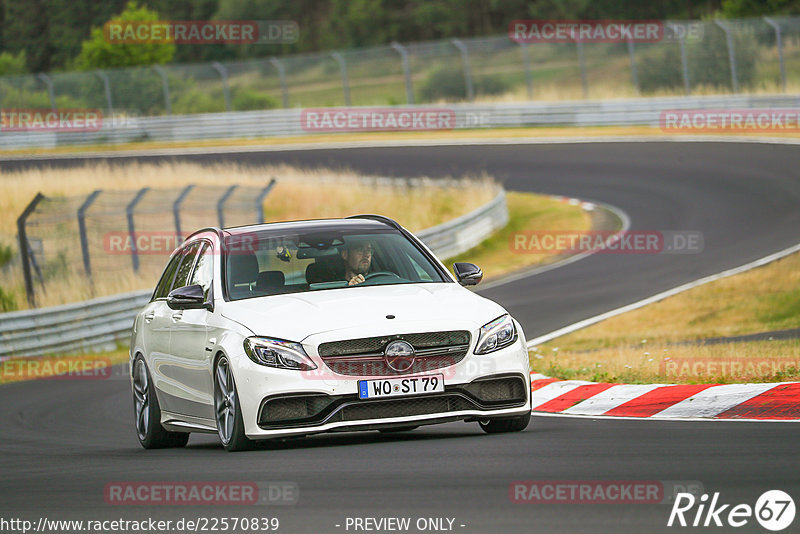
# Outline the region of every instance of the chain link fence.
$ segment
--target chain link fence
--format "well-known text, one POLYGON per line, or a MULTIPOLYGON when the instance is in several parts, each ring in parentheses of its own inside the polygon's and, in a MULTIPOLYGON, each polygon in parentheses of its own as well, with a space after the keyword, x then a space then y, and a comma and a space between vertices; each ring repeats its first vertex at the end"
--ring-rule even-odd
POLYGON ((507 36, 435 41, 243 61, 190 65, 171 65, 111 70, 0 77, 0 108, 80 108, 101 109, 105 113, 149 116, 308 107, 419 104, 429 102, 476 100, 547 100, 647 95, 797 91, 800 87, 800 17, 766 17, 755 19, 664 22, 664 38, 656 42, 583 43, 579 42, 519 44, 507 36))
POLYGON ((19 217, 17 223, 21 263, 28 301, 34 307, 38 293, 50 290, 82 292, 88 284, 91 293, 110 294, 123 291, 131 277, 156 278, 163 268, 166 257, 193 229, 211 226, 227 227, 264 222, 264 201, 275 184, 274 178, 263 187, 241 186, 194 186, 166 189, 143 188, 137 191, 115 191, 97 190, 86 196, 49 198, 38 194, 19 217))

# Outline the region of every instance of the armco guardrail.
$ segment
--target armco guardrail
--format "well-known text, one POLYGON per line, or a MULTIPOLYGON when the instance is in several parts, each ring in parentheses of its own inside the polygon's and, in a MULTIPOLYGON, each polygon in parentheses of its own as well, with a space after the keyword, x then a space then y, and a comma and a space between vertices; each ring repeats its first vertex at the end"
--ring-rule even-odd
POLYGON ((509 217, 506 202, 505 191, 502 191, 489 203, 469 213, 455 219, 417 233, 418 237, 441 259, 449 258, 466 251, 475 246, 495 231, 505 226, 509 217))
MULTIPOLYGON (((721 109, 800 108, 800 98, 796 95, 720 95, 711 96, 662 97, 597 101, 546 102, 530 102, 506 104, 462 104, 427 106, 400 106, 380 108, 411 112, 428 109, 452 111, 452 129, 553 126, 621 126, 642 125, 659 127, 661 112, 665 110, 721 109)), ((143 141, 180 141, 295 136, 315 134, 304 126, 302 118, 303 109, 295 109, 130 118, 105 124, 98 131, 64 132, 30 131, 22 132, 3 132, 0 136, 0 149, 13 149, 33 147, 52 147, 64 145, 94 145, 128 143, 143 141)))
MULTIPOLYGON (((79 303, 40 309, 0 314, 0 360, 10 357, 25 357, 90 350, 101 350, 115 347, 117 343, 127 340, 134 316, 149 300, 153 290, 146 290, 95 299, 79 303)), ((418 232, 418 236, 442 259, 468 250, 505 225, 508 219, 505 192, 501 190, 493 200, 472 212, 446 223, 418 232)))
POLYGON ((7 313, 0 315, 0 360, 12 356, 23 356, 27 357, 51 354, 74 352, 85 350, 113 348, 119 342, 125 339, 129 334, 133 318, 138 310, 149 300, 152 290, 147 290, 100 298, 84 302, 34 310, 7 313))

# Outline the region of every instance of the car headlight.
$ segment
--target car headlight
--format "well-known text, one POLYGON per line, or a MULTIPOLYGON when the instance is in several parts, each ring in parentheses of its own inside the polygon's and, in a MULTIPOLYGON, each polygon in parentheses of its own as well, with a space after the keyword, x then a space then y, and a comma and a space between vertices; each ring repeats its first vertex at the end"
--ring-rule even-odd
POLYGON ((301 344, 284 340, 262 337, 250 337, 244 340, 244 350, 251 360, 258 364, 276 368, 305 371, 317 368, 315 364, 304 351, 301 344))
POLYGON ((506 314, 481 327, 478 340, 474 354, 487 354, 513 344, 517 338, 517 332, 513 320, 510 315, 506 314))

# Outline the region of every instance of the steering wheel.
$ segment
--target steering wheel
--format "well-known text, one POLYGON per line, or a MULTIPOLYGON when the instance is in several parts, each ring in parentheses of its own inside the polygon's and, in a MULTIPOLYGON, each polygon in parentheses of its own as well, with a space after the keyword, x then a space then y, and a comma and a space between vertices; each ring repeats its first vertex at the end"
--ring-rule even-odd
POLYGON ((387 276, 395 278, 400 280, 401 277, 395 273, 386 271, 375 271, 377 272, 370 273, 365 276, 365 282, 380 276, 387 276))

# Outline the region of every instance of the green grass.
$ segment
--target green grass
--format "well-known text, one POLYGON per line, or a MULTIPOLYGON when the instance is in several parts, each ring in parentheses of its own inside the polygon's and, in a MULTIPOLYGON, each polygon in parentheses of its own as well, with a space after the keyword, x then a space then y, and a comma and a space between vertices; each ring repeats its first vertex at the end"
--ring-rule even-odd
POLYGON ((560 257, 548 254, 522 254, 512 251, 510 244, 516 232, 531 230, 557 230, 585 231, 591 229, 591 221, 589 215, 579 207, 570 205, 545 196, 526 193, 510 192, 506 194, 509 214, 509 221, 506 226, 472 249, 446 261, 449 266, 454 262, 468 262, 478 264, 484 272, 484 280, 491 280, 521 269, 555 261, 560 257))
MULTIPOLYGON (((708 338, 737 336, 777 330, 800 328, 800 253, 796 253, 769 264, 734 276, 712 282, 633 311, 614 317, 546 343, 533 352, 531 360, 534 369, 545 374, 556 372, 561 376, 578 376, 586 380, 597 378, 596 373, 608 373, 600 381, 627 381, 648 382, 665 380, 653 366, 664 357, 725 359, 748 357, 771 361, 782 361, 786 358, 800 358, 800 340, 730 343, 709 345, 677 343, 708 338)), ((785 372, 745 378, 756 381, 800 380, 797 372, 785 372)), ((678 382, 734 381, 736 377, 690 376, 671 379, 678 382)))

